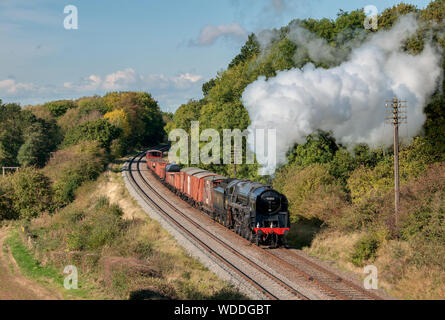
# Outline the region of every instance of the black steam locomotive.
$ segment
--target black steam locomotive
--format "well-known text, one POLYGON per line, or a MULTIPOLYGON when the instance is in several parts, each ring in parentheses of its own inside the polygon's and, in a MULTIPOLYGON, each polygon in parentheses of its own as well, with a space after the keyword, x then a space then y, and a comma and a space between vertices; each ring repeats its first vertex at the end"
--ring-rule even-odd
POLYGON ((213 193, 213 198, 214 214, 218 221, 232 229, 238 234, 256 244, 265 244, 273 246, 278 246, 282 244, 283 240, 289 232, 290 225, 287 198, 282 194, 263 184, 246 180, 228 179, 223 181, 220 185, 214 188, 213 193))
POLYGON ((149 150, 146 156, 147 166, 171 191, 221 224, 254 243, 275 246, 280 246, 290 229, 288 206, 287 198, 282 194, 263 184, 246 180, 231 179, 199 168, 181 168, 176 164, 172 164, 162 158, 162 152, 155 150, 149 150))

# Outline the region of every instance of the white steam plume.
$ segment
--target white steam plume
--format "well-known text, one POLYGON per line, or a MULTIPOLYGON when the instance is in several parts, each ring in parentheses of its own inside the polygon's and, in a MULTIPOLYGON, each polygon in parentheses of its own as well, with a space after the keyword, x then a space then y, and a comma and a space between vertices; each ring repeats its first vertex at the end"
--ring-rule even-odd
MULTIPOLYGON (((304 143, 306 137, 318 129, 332 132, 337 141, 347 145, 358 143, 366 143, 372 147, 392 145, 391 127, 385 124, 385 100, 397 97, 408 101, 408 131, 411 136, 419 132, 425 120, 423 110, 427 101, 434 92, 442 76, 441 55, 432 45, 426 44, 422 53, 415 56, 402 51, 403 41, 415 33, 418 27, 416 19, 411 16, 404 16, 390 31, 380 31, 374 35, 360 47, 352 50, 349 60, 331 69, 315 68, 313 64, 308 64, 302 68, 279 72, 276 77, 268 79, 262 77, 247 87, 243 94, 242 101, 248 111, 251 121, 250 132, 257 128, 277 129, 277 163, 283 165, 286 161, 286 152, 296 143, 304 143)), ((270 175, 276 168, 268 168, 266 163, 261 163, 270 175)), ((254 138, 250 135, 250 146, 254 138)))

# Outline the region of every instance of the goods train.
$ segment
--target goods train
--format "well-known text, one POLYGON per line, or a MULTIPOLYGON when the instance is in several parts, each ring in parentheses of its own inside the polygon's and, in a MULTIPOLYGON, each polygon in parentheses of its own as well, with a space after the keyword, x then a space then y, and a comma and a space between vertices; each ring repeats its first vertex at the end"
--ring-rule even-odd
POLYGON ((155 175, 158 179, 180 198, 197 208, 221 224, 257 245, 268 245, 276 247, 282 245, 286 236, 289 232, 290 226, 287 198, 282 194, 263 184, 246 180, 231 179, 199 168, 191 167, 181 169, 180 165, 163 160, 163 152, 158 150, 151 150, 146 152, 146 165, 155 175))

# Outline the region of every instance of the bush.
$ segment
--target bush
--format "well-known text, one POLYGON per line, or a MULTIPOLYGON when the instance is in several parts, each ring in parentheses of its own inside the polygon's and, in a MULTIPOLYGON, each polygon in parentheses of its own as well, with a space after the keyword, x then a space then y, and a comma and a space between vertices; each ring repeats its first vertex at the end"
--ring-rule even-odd
MULTIPOLYGON (((347 181, 347 186, 351 193, 351 198, 354 203, 358 203, 363 200, 368 196, 374 196, 372 195, 383 196, 394 187, 394 174, 393 155, 384 158, 376 164, 374 168, 371 167, 361 166, 352 173, 347 181)), ((418 177, 425 171, 430 163, 434 162, 434 158, 432 147, 424 138, 416 138, 412 145, 403 148, 400 153, 399 163, 400 183, 407 183, 410 179, 418 177)))
POLYGON ((274 182, 274 188, 286 195, 288 199, 291 222, 297 222, 299 216, 309 219, 317 219, 327 222, 338 214, 340 209, 346 204, 346 195, 342 190, 341 186, 337 183, 334 177, 329 174, 329 170, 327 165, 317 164, 312 164, 305 168, 294 165, 284 169, 278 173, 274 182))
POLYGON ((366 263, 374 261, 377 255, 377 251, 380 245, 379 239, 375 235, 371 234, 363 237, 354 245, 354 250, 351 257, 351 261, 355 266, 359 267, 363 267, 366 263))
POLYGON ((96 179, 103 171, 107 160, 107 156, 104 149, 100 147, 98 142, 84 142, 80 144, 63 150, 57 151, 49 162, 47 166, 44 170, 54 182, 55 199, 58 206, 62 206, 67 204, 74 200, 75 196, 75 192, 80 185, 84 182, 96 179))
POLYGON ((11 186, 13 191, 11 197, 14 210, 19 213, 20 218, 29 219, 36 217, 45 211, 51 211, 53 208, 53 194, 51 186, 51 182, 48 177, 43 174, 35 168, 23 168, 10 177, 11 186))
MULTIPOLYGON (((108 201, 104 201, 105 198, 100 198, 96 203, 95 208, 92 213, 85 218, 82 215, 82 220, 78 220, 72 232, 68 235, 67 244, 70 250, 95 250, 107 245, 111 245, 116 238, 124 231, 128 224, 122 218, 123 213, 119 206, 115 205, 109 205, 108 201)), ((78 218, 78 215, 73 215, 73 218, 78 218)))
POLYGON ((12 197, 11 199, 12 188, 7 178, 0 177, 0 221, 5 220, 17 219, 19 216, 15 209, 14 210, 13 204, 12 197))

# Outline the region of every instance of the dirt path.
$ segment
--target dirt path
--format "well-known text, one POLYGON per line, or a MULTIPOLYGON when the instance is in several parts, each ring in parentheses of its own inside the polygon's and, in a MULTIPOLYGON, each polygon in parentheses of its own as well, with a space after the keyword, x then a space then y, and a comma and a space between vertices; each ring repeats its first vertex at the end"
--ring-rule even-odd
POLYGON ((62 299, 62 296, 53 292, 39 284, 23 276, 20 272, 19 268, 10 251, 5 245, 4 242, 7 236, 8 229, 4 228, 0 228, 0 300, 57 300, 62 299))

